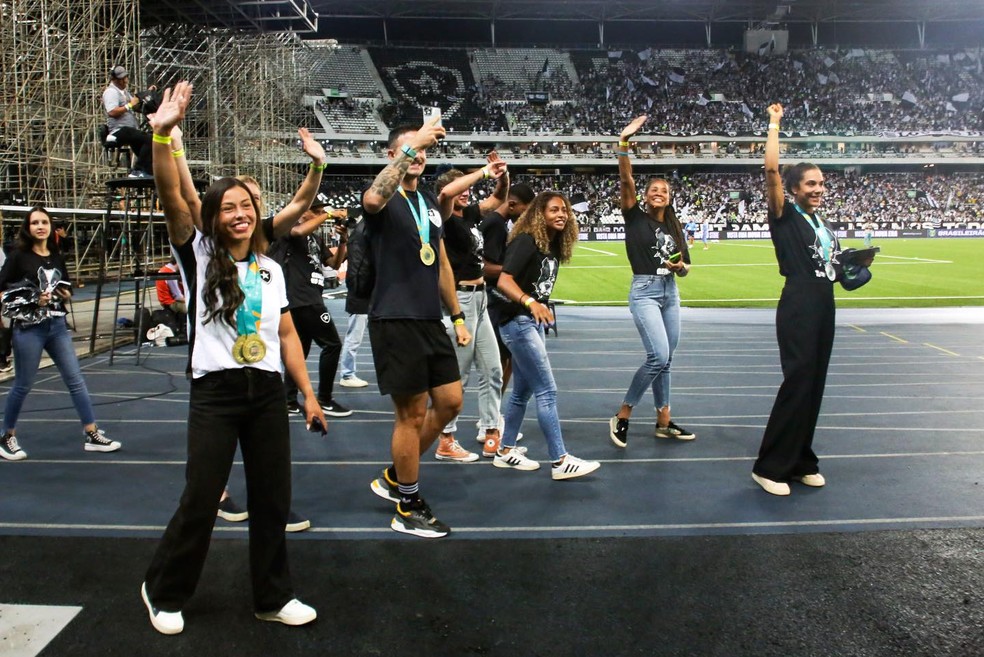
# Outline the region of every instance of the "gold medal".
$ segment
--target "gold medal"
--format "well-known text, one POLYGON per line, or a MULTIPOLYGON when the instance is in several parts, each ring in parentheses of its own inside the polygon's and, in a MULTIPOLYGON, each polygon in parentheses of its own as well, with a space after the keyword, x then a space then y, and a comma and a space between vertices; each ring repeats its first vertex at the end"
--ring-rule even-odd
POLYGON ((231 351, 234 359, 238 364, 245 364, 246 362, 243 357, 242 352, 243 346, 247 337, 240 334, 235 341, 231 351))
POLYGON ((266 354, 266 348, 265 344, 258 334, 251 334, 244 337, 244 342, 241 349, 243 361, 250 364, 256 363, 262 360, 266 354))
POLYGON ((429 266, 434 263, 436 258, 434 249, 432 247, 428 242, 422 245, 420 252, 420 257, 421 261, 425 266, 429 266))

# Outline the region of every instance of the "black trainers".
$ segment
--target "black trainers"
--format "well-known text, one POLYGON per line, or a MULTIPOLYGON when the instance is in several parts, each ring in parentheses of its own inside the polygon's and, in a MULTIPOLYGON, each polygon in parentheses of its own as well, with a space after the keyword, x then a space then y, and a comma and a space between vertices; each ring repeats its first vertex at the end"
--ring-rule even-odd
POLYGON ((398 488, 398 483, 391 481, 387 475, 387 471, 385 468, 380 477, 373 480, 370 485, 371 490, 380 497, 395 504, 400 502, 401 497, 398 488))
POLYGON ((286 404, 288 414, 292 414, 294 415, 301 414, 301 409, 299 405, 296 401, 288 401, 286 404))
POLYGON ((687 441, 696 439, 695 434, 686 430, 670 421, 666 427, 661 427, 657 425, 654 434, 656 438, 668 438, 687 441))
POLYGON ((318 401, 325 415, 336 417, 346 417, 352 415, 353 411, 338 403, 336 400, 326 401, 319 399, 318 401))
POLYGON ((391 523, 391 528, 396 531, 425 538, 439 538, 448 535, 452 529, 434 517, 428 505, 421 499, 414 505, 405 507, 402 501, 397 504, 397 512, 391 523))
POLYGON ((105 452, 115 452, 121 448, 121 442, 111 440, 106 437, 102 429, 95 429, 97 430, 84 432, 85 436, 84 447, 85 451, 105 452))
POLYGON ((610 420, 610 439, 617 447, 624 448, 627 444, 627 434, 629 426, 629 420, 620 418, 613 416, 610 420))
POLYGON ((238 506, 232 498, 229 496, 220 501, 217 513, 217 516, 229 522, 242 522, 248 520, 249 516, 248 511, 238 506))
POLYGON ((5 373, 10 371, 13 369, 13 365, 9 361, 8 359, 4 358, 0 358, 0 373, 5 373))
POLYGON ((26 459, 27 455, 25 451, 21 449, 17 440, 16 436, 6 431, 0 438, 0 457, 6 460, 13 461, 17 461, 26 459))
POLYGON ((285 530, 287 532, 299 532, 304 531, 310 528, 311 524, 309 520, 299 515, 292 511, 290 511, 287 524, 285 530))

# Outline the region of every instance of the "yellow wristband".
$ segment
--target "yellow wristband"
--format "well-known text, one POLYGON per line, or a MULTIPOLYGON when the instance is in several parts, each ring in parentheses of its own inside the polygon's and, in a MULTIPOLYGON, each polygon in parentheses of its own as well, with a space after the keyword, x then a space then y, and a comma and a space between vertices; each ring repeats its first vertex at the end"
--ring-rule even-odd
POLYGON ((172 151, 172 156, 175 158, 179 158, 184 156, 186 151, 183 148, 172 151))
POLYGON ((491 177, 491 175, 490 171, 488 167, 483 167, 482 169, 483 179, 487 179, 491 177))
POLYGON ((153 135, 153 142, 161 144, 169 145, 172 141, 172 137, 169 135, 162 135, 155 133, 153 135))
POLYGON ((778 131, 780 129, 780 125, 777 123, 771 123, 767 126, 769 130, 774 130, 778 131))
POLYGON ((621 141, 621 139, 618 143, 619 146, 625 148, 629 147, 630 143, 629 141, 621 141))
POLYGON ((526 308, 530 308, 530 307, 535 300, 533 297, 529 296, 522 302, 526 308))
POLYGON ((459 318, 454 320, 453 323, 456 326, 464 325, 465 324, 465 320, 459 318))
POLYGON ((315 171, 316 172, 322 172, 324 171, 326 167, 326 163, 324 163, 317 165, 312 162, 310 165, 311 170, 315 171))

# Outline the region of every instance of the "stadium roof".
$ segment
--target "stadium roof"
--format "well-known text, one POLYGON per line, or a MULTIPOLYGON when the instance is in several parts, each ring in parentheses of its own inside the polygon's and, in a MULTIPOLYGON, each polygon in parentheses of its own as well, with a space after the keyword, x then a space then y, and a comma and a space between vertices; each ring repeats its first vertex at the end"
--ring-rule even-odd
POLYGON ((140 0, 141 21, 144 25, 179 23, 263 31, 317 32, 317 18, 387 18, 402 19, 465 18, 491 20, 562 20, 615 21, 638 20, 714 22, 784 23, 912 21, 938 22, 984 20, 984 2, 979 0, 200 0, 140 0))

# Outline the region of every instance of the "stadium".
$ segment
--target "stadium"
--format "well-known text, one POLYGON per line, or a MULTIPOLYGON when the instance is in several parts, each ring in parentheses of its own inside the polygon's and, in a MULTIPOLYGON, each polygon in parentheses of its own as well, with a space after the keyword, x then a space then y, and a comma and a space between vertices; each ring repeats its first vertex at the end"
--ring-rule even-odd
MULTIPOLYGON (((22 421, 37 445, 23 466, 0 461, 6 491, 0 504, 0 655, 219 654, 764 655, 984 655, 984 493, 981 489, 984 381, 984 4, 979 0, 283 0, 0 0, 0 239, 9 254, 29 209, 43 205, 68 231, 61 248, 76 288, 69 326, 98 412, 127 448, 97 463, 83 460, 57 439, 72 424, 71 402, 47 358, 22 421), (140 575, 182 489, 188 349, 146 341, 154 284, 172 252, 153 179, 136 177, 138 150, 110 140, 102 97, 119 66, 148 110, 134 113, 143 132, 160 91, 186 79, 195 89, 181 127, 188 168, 200 191, 225 175, 255 177, 271 214, 289 206, 310 168, 298 130, 307 129, 327 154, 320 190, 328 206, 361 216, 364 192, 389 162, 387 135, 395 126, 419 125, 436 106, 447 135, 427 152, 426 187, 445 169, 480 170, 494 151, 507 163, 512 183, 562 192, 573 205, 580 240, 553 288, 554 326, 547 333, 567 440, 605 466, 591 489, 505 482, 489 467, 428 462, 424 470, 453 521, 456 539, 436 544, 398 540, 364 495, 368 477, 387 463, 393 410, 375 388, 344 392, 356 415, 333 422, 321 444, 291 419, 294 497, 313 518, 313 529, 289 540, 295 578, 323 615, 308 629, 257 627, 248 606, 247 528, 218 522, 204 581, 187 613, 190 631, 175 641, 154 634, 140 601, 140 575), (836 287, 837 338, 817 442, 841 489, 801 495, 791 507, 758 498, 747 473, 781 377, 773 312, 783 289, 769 230, 764 156, 772 103, 782 103, 781 163, 815 162, 827 181, 822 215, 846 246, 878 245, 871 283, 853 292, 836 287), (626 304, 632 280, 619 192, 619 156, 628 155, 636 178, 665 177, 680 222, 704 228, 705 246, 691 245, 693 273, 679 284, 683 322, 674 411, 702 434, 694 446, 651 444, 612 454, 604 427, 642 353, 626 304), (649 117, 622 155, 619 132, 643 113, 649 117)), ((345 317, 345 268, 324 298, 328 314, 345 317)), ((478 418, 474 379, 466 385, 463 419, 478 418)), ((471 190, 475 201, 493 196, 496 181, 482 181, 471 190)), ((373 372, 367 343, 359 357, 360 373, 373 372)), ((228 486, 243 492, 242 467, 236 467, 228 486)), ((5 396, 15 384, 11 373, 0 375, 5 396)), ((528 443, 542 440, 527 416, 528 443)))

